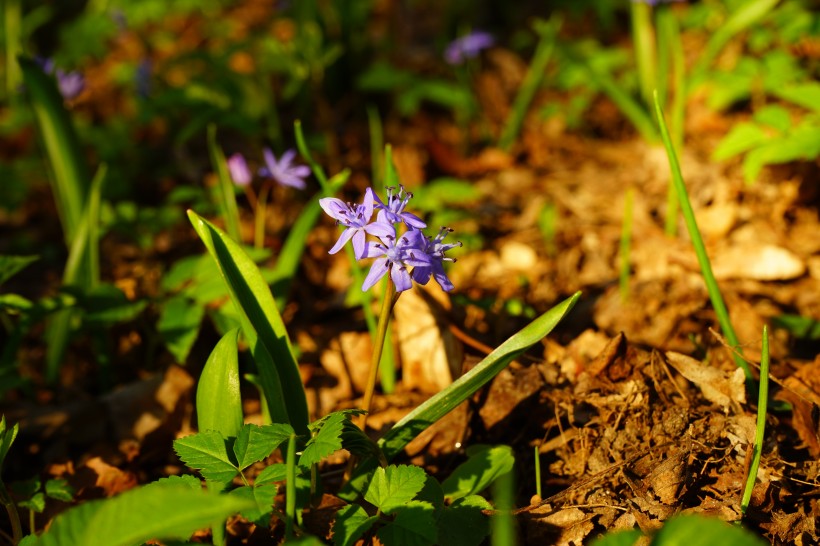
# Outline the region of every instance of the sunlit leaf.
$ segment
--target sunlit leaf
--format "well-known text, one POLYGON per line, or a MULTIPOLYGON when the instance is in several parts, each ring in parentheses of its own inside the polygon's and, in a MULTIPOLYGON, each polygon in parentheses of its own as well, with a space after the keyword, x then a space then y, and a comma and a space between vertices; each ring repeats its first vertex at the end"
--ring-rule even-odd
POLYGON ((220 433, 213 431, 209 431, 187 436, 174 441, 174 449, 182 461, 191 468, 196 469, 207 479, 216 483, 225 484, 230 483, 239 471, 229 457, 224 437, 220 433))
POLYGON ((238 355, 238 329, 234 329, 221 338, 211 353, 201 373, 196 392, 196 404, 199 431, 217 431, 225 438, 238 436, 243 423, 243 415, 240 389, 238 355))
POLYGON ((382 544, 386 546, 426 546, 437 543, 437 529, 435 523, 433 506, 427 503, 419 501, 412 501, 396 512, 395 519, 377 531, 377 535, 382 544))
POLYGON ((289 425, 281 423, 275 423, 270 425, 260 426, 252 424, 247 424, 242 427, 233 448, 240 470, 267 457, 294 433, 293 428, 289 425))
POLYGON ((506 445, 498 446, 472 446, 468 451, 469 458, 455 469, 442 483, 442 487, 445 497, 450 501, 478 493, 485 489, 500 475, 505 474, 513 468, 515 460, 511 447, 506 445))
POLYGON ((379 518, 376 516, 368 516, 364 509, 360 506, 356 505, 347 505, 337 512, 335 521, 333 525, 333 541, 336 546, 353 546, 363 534, 368 531, 379 518))
POLYGON ((379 508, 382 512, 389 513, 405 505, 415 497, 423 488, 427 477, 423 469, 417 466, 399 465, 391 465, 386 468, 377 468, 368 486, 364 496, 367 501, 379 508))

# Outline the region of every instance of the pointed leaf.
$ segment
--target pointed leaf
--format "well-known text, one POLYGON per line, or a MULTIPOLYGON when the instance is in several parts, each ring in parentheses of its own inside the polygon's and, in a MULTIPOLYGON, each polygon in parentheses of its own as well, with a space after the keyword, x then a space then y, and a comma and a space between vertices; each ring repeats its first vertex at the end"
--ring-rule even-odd
POLYGON ((294 433, 293 428, 289 425, 281 423, 275 423, 270 425, 260 426, 247 424, 242 427, 233 448, 239 468, 243 469, 267 457, 294 433))
POLYGON ((159 318, 157 322, 157 329, 169 351, 179 364, 184 364, 197 338, 205 311, 205 306, 184 295, 177 295, 166 299, 162 306, 159 318))
POLYGON ((224 438, 237 437, 242 426, 243 416, 240 389, 238 355, 238 329, 234 329, 223 336, 212 351, 201 373, 196 394, 196 404, 198 419, 199 431, 218 431, 224 438))
POLYGON ((0 285, 32 263, 38 260, 39 256, 34 255, 26 256, 20 256, 0 255, 0 285))
POLYGON ((260 525, 268 525, 273 509, 274 499, 278 491, 278 486, 275 484, 267 484, 263 485, 245 486, 232 490, 229 494, 252 502, 252 507, 246 509, 241 512, 242 516, 250 521, 260 525))
POLYGON ((469 458, 452 472, 449 477, 442 482, 442 487, 445 497, 450 501, 479 493, 487 487, 500 475, 505 474, 513 468, 515 461, 511 446, 501 445, 496 447, 484 446, 472 446, 473 453, 468 452, 469 458))
POLYGON ((342 448, 342 441, 341 436, 344 426, 343 422, 349 418, 343 412, 336 412, 323 419, 321 423, 321 427, 315 435, 307 443, 299 460, 299 466, 306 467, 316 464, 329 455, 342 448))
POLYGON ((182 461, 191 468, 196 469, 208 480, 221 484, 229 484, 239 471, 229 457, 224 438, 219 432, 211 431, 187 436, 174 441, 174 449, 182 461))
POLYGON ((365 492, 365 499, 385 513, 389 513, 405 505, 413 499, 424 487, 427 476, 423 469, 417 466, 399 465, 391 465, 386 468, 377 468, 365 492))
POLYGON ((45 482, 45 492, 48 497, 65 502, 72 502, 75 492, 74 488, 64 479, 51 479, 45 482))
POLYGON ((233 241, 223 232, 192 211, 187 211, 190 221, 219 267, 221 275, 230 288, 231 298, 239 310, 242 327, 257 366, 272 420, 291 424, 299 435, 306 430, 308 419, 307 404, 303 387, 288 335, 269 288, 258 268, 238 244, 233 241))
POLYGON ((132 546, 152 539, 175 538, 186 538, 198 529, 206 527, 216 520, 222 520, 252 505, 248 501, 227 495, 220 495, 201 490, 196 491, 184 485, 180 486, 165 485, 140 487, 110 499, 95 501, 88 501, 57 516, 48 531, 26 544, 30 546, 50 546, 104 544, 108 546, 132 546))
POLYGON ((0 467, 2 467, 5 458, 19 431, 19 423, 15 423, 11 428, 8 428, 4 414, 0 420, 0 467))
POLYGON ((333 543, 337 546, 353 546, 373 525, 378 520, 378 516, 368 516, 364 509, 360 506, 356 505, 347 505, 337 512, 335 521, 333 525, 333 543))

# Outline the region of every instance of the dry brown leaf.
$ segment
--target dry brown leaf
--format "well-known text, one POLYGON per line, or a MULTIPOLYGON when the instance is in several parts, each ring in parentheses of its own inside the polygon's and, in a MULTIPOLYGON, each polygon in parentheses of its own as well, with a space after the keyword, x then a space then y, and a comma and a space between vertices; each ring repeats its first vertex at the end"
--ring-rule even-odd
POLYGON ((706 366, 699 361, 686 355, 670 351, 666 353, 667 363, 687 379, 700 388, 705 398, 727 410, 732 402, 741 404, 746 402, 745 377, 743 370, 739 368, 728 374, 717 368, 706 366))
POLYGON ((715 254, 712 260, 713 273, 718 280, 734 278, 741 279, 751 279, 765 281, 788 280, 794 279, 804 274, 806 270, 806 265, 798 256, 786 249, 775 245, 747 243, 726 248, 715 254))
POLYGON ((93 457, 86 462, 86 466, 95 472, 97 476, 95 485, 103 490, 106 496, 112 496, 118 493, 129 490, 138 485, 138 481, 136 477, 133 473, 122 470, 105 462, 99 457, 93 457))

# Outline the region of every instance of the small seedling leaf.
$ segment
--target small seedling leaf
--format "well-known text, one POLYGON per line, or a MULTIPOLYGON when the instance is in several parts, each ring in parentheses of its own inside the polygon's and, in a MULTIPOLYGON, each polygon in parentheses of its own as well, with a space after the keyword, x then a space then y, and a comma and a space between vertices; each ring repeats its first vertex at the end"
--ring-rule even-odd
POLYGON ((336 519, 333 525, 333 541, 335 546, 352 546, 365 533, 369 530, 378 519, 378 516, 368 516, 364 509, 360 506, 356 505, 347 505, 337 512, 336 519))
POLYGON ((191 468, 196 469, 208 480, 222 484, 228 484, 238 474, 239 470, 231 460, 228 453, 225 439, 219 432, 209 431, 180 438, 174 442, 174 449, 182 461, 191 468))
POLYGON ((238 437, 243 421, 243 416, 240 389, 238 355, 238 329, 234 329, 223 336, 212 351, 201 373, 196 394, 196 402, 199 431, 217 431, 225 438, 238 437))
POLYGON ((166 346, 177 362, 184 364, 197 337, 205 312, 205 306, 197 303, 192 299, 183 295, 176 295, 167 299, 162 306, 157 324, 157 329, 164 341, 166 346))
POLYGON ((441 485, 446 499, 451 502, 457 499, 476 494, 488 487, 497 477, 508 472, 513 468, 515 460, 511 447, 506 445, 494 446, 472 446, 473 452, 469 454, 468 460, 455 469, 441 485))
POLYGON ((377 468, 365 492, 365 499, 385 513, 389 513, 406 505, 423 489, 427 476, 422 468, 416 466, 400 465, 391 465, 386 468, 377 468))
POLYGON ((93 544, 104 544, 108 546, 132 546, 152 539, 175 538, 186 538, 198 529, 209 526, 216 520, 221 520, 250 506, 248 501, 227 495, 220 495, 201 490, 196 491, 187 486, 155 485, 137 488, 110 499, 86 502, 57 516, 48 531, 33 540, 26 542, 27 546, 51 546, 93 544))
POLYGON ((413 501, 397 511, 395 519, 390 523, 381 528, 377 533, 379 540, 386 546, 426 546, 437 543, 437 531, 433 506, 428 503, 419 501, 413 501))
POLYGON ((50 479, 45 484, 45 492, 48 497, 65 502, 72 502, 75 492, 74 488, 64 479, 50 479))
POLYGON ((348 416, 343 412, 336 412, 322 419, 316 433, 317 423, 312 424, 311 428, 315 435, 309 440, 299 460, 299 466, 308 467, 319 462, 324 458, 336 451, 342 448, 342 440, 341 436, 344 426, 344 421, 348 420, 348 416))
POLYGON ((290 425, 278 423, 261 426, 249 424, 243 426, 234 445, 234 453, 240 469, 244 469, 256 462, 260 461, 269 455, 294 433, 293 429, 290 425))
POLYGON ((19 431, 19 423, 15 423, 12 427, 8 428, 5 417, 0 418, 0 467, 1 467, 10 448, 16 438, 19 431))

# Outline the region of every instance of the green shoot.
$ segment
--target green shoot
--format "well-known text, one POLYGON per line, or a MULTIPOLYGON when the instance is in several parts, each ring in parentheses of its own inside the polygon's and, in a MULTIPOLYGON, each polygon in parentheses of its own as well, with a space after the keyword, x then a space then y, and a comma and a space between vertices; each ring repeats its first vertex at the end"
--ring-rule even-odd
POLYGON ((516 96, 508 118, 498 142, 498 147, 503 150, 508 151, 510 147, 520 132, 526 114, 536 92, 540 86, 546 71, 547 66, 554 50, 555 40, 562 23, 561 17, 554 16, 549 22, 537 21, 535 27, 539 37, 539 41, 523 83, 516 96))
POLYGON ((542 499, 541 472, 539 446, 535 445, 534 448, 534 456, 535 478, 535 485, 536 495, 538 499, 542 499))
POLYGON ((221 209, 227 232, 235 240, 241 244, 240 221, 235 192, 235 185, 230 175, 224 154, 216 140, 216 127, 212 122, 207 129, 207 139, 210 158, 217 175, 221 209))
POLYGON ((491 545, 496 546, 514 546, 518 543, 514 516, 512 512, 515 502, 515 487, 514 470, 510 471, 500 475, 495 481, 492 488, 496 511, 491 520, 491 545))
POLYGON ((629 291, 630 263, 630 257, 632 233, 634 191, 633 187, 626 190, 624 201, 624 209, 619 252, 620 258, 620 270, 619 283, 620 295, 622 303, 628 301, 629 291))
POLYGON ((758 404, 757 419, 754 443, 752 447, 753 451, 753 456, 741 502, 741 511, 744 517, 748 508, 758 471, 761 456, 764 437, 766 416, 767 412, 768 392, 769 351, 768 330, 765 324, 763 328, 762 349, 760 367, 760 379, 758 395, 758 404))
MULTIPOLYGON (((378 373, 378 369, 387 336, 388 328, 393 307, 397 299, 395 286, 390 277, 386 275, 382 306, 380 313, 376 338, 374 341, 373 352, 367 379, 366 388, 362 405, 365 412, 369 412, 371 408, 372 400, 375 390, 375 386, 378 373)), ((360 416, 358 425, 363 430, 365 430, 367 419, 367 413, 364 413, 360 416)))
MULTIPOLYGON (((728 312, 718 285, 713 273, 703 240, 700 234, 693 209, 690 203, 677 156, 667 128, 657 94, 655 94, 655 110, 660 131, 668 156, 673 181, 684 218, 704 279, 709 295, 719 323, 730 345, 740 352, 738 339, 730 320, 728 312)), ((747 383, 753 381, 751 370, 740 354, 732 353, 736 364, 743 369, 747 379, 747 383)))
MULTIPOLYGON (((8 514, 12 529, 12 540, 15 545, 22 539, 22 528, 19 515, 17 508, 6 487, 1 478, 0 481, 0 503, 2 503, 8 514)), ((16 438, 19 430, 19 424, 16 423, 12 428, 7 427, 5 416, 0 417, 0 467, 1 469, 11 446, 16 438)))
POLYGON ((657 78, 656 53, 652 14, 653 7, 645 2, 630 2, 631 26, 633 38, 633 44, 641 96, 648 108, 652 102, 652 91, 656 86, 657 78))
POLYGON ((293 538, 293 529, 296 516, 296 442, 296 438, 295 434, 291 434, 288 439, 286 458, 287 471, 286 492, 286 529, 285 534, 286 540, 293 538))

